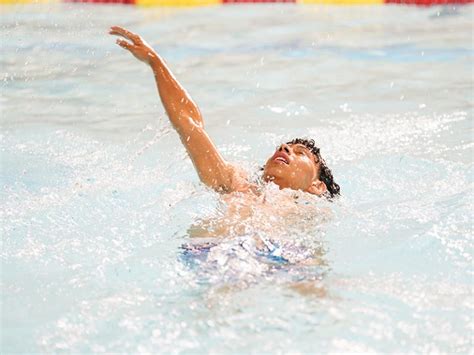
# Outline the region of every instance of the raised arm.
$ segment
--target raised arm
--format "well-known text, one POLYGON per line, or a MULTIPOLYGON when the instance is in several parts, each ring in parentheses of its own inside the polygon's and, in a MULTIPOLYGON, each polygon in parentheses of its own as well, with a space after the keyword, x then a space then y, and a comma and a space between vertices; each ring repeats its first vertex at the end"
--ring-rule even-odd
POLYGON ((113 35, 117 35, 129 40, 117 39, 117 44, 131 52, 136 58, 146 63, 152 68, 162 103, 173 126, 178 133, 193 163, 202 182, 220 192, 228 192, 240 190, 245 180, 240 177, 233 166, 225 162, 208 135, 205 131, 202 117, 199 109, 190 96, 173 75, 161 57, 138 35, 118 26, 112 26, 109 33, 113 35))

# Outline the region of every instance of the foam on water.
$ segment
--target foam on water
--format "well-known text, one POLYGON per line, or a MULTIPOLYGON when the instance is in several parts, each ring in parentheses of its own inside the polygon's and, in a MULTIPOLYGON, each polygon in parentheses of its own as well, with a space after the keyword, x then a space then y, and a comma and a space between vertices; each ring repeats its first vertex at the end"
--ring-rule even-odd
POLYGON ((2 18, 2 68, 5 72, 2 88, 1 182, 2 240, 2 352, 262 352, 469 352, 472 348, 472 182, 472 98, 467 90, 472 87, 471 5, 457 10, 396 7, 375 8, 293 7, 234 7, 185 10, 140 10, 127 7, 88 7, 71 5, 11 7, 2 18), (255 174, 277 144, 297 136, 315 137, 342 190, 342 197, 332 203, 300 195, 296 206, 294 192, 265 188, 271 210, 252 205, 242 218, 226 221, 227 204, 218 194, 203 188, 158 103, 149 71, 113 45, 105 33, 109 25, 124 21, 159 48, 203 109, 207 129, 224 155, 255 174), (189 258, 183 245, 193 245, 212 242, 206 252, 189 258), (224 229, 217 239, 190 236, 224 229), (274 247, 274 255, 261 252, 274 247), (280 210, 290 210, 283 219, 280 210))

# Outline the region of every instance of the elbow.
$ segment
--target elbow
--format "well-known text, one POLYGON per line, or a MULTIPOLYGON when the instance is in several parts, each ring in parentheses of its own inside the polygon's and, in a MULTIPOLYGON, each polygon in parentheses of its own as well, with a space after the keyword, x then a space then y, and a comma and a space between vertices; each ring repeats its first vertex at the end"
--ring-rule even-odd
POLYGON ((178 119, 179 119, 181 125, 185 127, 187 127, 192 130, 199 129, 203 129, 204 127, 202 118, 199 116, 193 115, 192 112, 181 112, 178 119))

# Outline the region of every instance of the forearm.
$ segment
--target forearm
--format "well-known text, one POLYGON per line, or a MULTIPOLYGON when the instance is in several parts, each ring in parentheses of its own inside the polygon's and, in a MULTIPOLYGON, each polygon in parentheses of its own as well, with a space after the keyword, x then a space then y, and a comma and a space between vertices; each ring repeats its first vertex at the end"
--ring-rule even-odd
POLYGON ((203 120, 199 109, 190 96, 173 75, 162 58, 154 53, 150 61, 150 66, 153 71, 158 91, 163 105, 171 122, 179 134, 186 134, 190 130, 194 130, 195 126, 203 127, 203 120))

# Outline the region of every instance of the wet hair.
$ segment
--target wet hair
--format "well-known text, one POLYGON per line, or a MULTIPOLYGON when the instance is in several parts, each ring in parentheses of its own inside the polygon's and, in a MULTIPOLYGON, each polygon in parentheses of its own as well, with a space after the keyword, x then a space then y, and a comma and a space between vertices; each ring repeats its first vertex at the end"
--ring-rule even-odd
POLYGON ((310 150, 316 159, 316 163, 320 164, 319 174, 319 178, 326 186, 328 192, 331 198, 340 195, 340 186, 335 182, 331 171, 326 164, 320 153, 320 149, 315 145, 315 141, 312 139, 296 138, 286 143, 287 144, 299 144, 303 145, 310 150))

